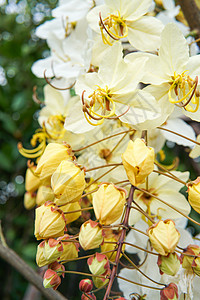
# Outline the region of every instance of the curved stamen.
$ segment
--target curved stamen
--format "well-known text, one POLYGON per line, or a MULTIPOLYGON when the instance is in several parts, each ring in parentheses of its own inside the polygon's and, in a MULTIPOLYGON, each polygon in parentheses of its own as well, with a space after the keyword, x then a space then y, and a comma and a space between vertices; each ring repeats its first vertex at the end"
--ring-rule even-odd
POLYGON ((64 88, 55 87, 53 84, 52 86, 52 84, 48 79, 46 76, 46 71, 47 71, 45 68, 44 73, 44 78, 49 85, 55 89, 60 90, 66 90, 70 89, 74 86, 76 81, 68 87, 64 88))
MULTIPOLYGON (((114 34, 110 32, 106 27, 103 21, 101 16, 101 12, 99 12, 100 24, 100 26, 101 24, 103 28, 104 30, 105 28, 106 33, 113 39, 115 40, 119 40, 119 38, 114 38, 116 37, 112 35, 114 34)), ((106 38, 104 34, 103 35, 103 30, 102 31, 101 29, 102 37, 104 37, 105 40, 111 45, 112 45, 106 38)))
POLYGON ((117 119, 124 115, 129 111, 130 107, 129 105, 127 109, 124 113, 123 113, 114 117, 110 117, 107 119, 117 119))

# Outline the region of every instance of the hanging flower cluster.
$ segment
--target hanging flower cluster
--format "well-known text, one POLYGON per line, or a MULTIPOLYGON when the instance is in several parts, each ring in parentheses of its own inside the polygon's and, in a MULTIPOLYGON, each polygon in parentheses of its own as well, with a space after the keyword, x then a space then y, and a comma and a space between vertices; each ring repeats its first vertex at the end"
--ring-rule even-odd
POLYGON ((112 298, 112 288, 114 280, 118 280, 119 288, 123 293, 114 294, 114 299, 198 299, 200 295, 200 249, 186 229, 187 219, 199 225, 199 223, 188 216, 192 207, 200 214, 200 178, 191 182, 189 172, 178 171, 179 163, 178 158, 169 166, 162 164, 166 154, 162 148, 167 140, 191 149, 190 156, 194 158, 200 155, 200 142, 191 126, 185 122, 184 115, 200 123, 200 87, 199 83, 200 69, 200 56, 193 52, 184 35, 188 28, 174 18, 180 11, 173 1, 155 1, 164 10, 157 15, 151 0, 96 0, 69 0, 59 2, 59 6, 52 11, 53 18, 36 28, 36 36, 46 40, 50 49, 50 56, 34 63, 32 70, 35 75, 46 80, 47 84, 44 88, 44 102, 39 101, 35 89, 33 98, 42 104, 38 120, 40 127, 33 135, 31 142, 33 149, 25 149, 20 142, 18 146, 20 153, 29 159, 26 175, 26 191, 23 203, 28 210, 35 207, 35 238, 40 241, 37 250, 36 261, 39 267, 48 266, 44 279, 44 287, 56 289, 61 283, 61 278, 66 273, 78 273, 68 269, 68 262, 87 258, 88 277, 84 272, 85 278, 80 281, 79 288, 82 293, 81 299, 98 299, 98 291, 104 289, 104 300, 112 298), (183 187, 188 187, 188 201, 181 191, 183 187), (134 262, 131 257, 133 253, 137 254, 140 263, 134 262), (172 22, 164 26, 162 21, 167 19, 172 22))

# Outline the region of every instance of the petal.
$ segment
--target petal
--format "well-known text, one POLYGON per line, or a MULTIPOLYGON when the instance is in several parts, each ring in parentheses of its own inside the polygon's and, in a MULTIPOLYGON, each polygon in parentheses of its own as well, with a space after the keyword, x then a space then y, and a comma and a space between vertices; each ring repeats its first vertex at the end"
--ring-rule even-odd
POLYGON ((160 21, 153 17, 148 16, 144 16, 146 17, 143 17, 138 20, 131 22, 128 23, 128 39, 131 45, 137 49, 144 51, 153 51, 159 48, 161 40, 160 39, 160 35, 163 28, 163 24, 160 21))
POLYGON ((64 2, 55 9, 52 12, 52 16, 58 18, 58 17, 65 18, 66 18, 67 15, 68 21, 69 22, 74 22, 78 20, 83 18, 87 13, 91 7, 92 5, 88 2, 90 1, 71 0, 67 0, 69 1, 64 2))
POLYGON ((161 46, 159 52, 159 54, 163 68, 167 74, 173 76, 175 71, 177 74, 181 73, 186 70, 186 65, 189 59, 189 49, 187 43, 187 42, 179 28, 173 23, 168 23, 165 27, 161 35, 161 46))
MULTIPOLYGON (((184 136, 194 140, 196 140, 195 133, 192 127, 182 120, 178 118, 174 119, 168 119, 165 126, 164 124, 162 127, 173 131, 180 134, 184 135, 184 136)), ((166 131, 162 131, 163 134, 167 140, 174 142, 180 145, 191 147, 195 146, 194 145, 194 143, 188 140, 177 135, 166 131)))
POLYGON ((194 80, 196 76, 200 76, 200 55, 195 55, 191 57, 190 57, 187 65, 186 68, 189 72, 189 74, 194 80))

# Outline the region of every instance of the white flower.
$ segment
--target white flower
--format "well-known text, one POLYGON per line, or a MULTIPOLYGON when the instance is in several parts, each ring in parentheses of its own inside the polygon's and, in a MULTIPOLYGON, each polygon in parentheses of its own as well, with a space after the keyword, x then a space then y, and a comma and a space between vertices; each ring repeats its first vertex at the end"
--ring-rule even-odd
POLYGON ((163 27, 162 23, 154 17, 148 16, 144 16, 148 11, 152 3, 152 0, 115 0, 117 1, 109 0, 105 0, 105 5, 98 6, 92 9, 89 13, 87 17, 90 25, 93 30, 99 33, 101 32, 102 36, 103 42, 112 45, 112 40, 121 39, 127 37, 127 38, 131 45, 140 50, 149 51, 155 50, 159 47, 160 43, 160 34, 163 27), (99 26, 99 20, 101 24, 99 26), (99 15, 100 12, 101 18, 99 15))
MULTIPOLYGON (((134 64, 131 66, 124 61, 122 57, 122 48, 120 43, 115 43, 107 52, 106 56, 102 60, 100 64, 98 73, 95 72, 82 75, 78 80, 75 87, 76 93, 82 98, 84 114, 88 122, 93 125, 99 125, 103 123, 105 119, 114 118, 118 117, 122 122, 134 125, 136 129, 153 128, 163 123, 163 121, 166 117, 161 115, 160 107, 150 94, 146 94, 142 91, 137 91, 137 86, 143 74, 145 59, 143 58, 136 59, 134 64)), ((73 124, 73 115, 71 121, 73 124)))
MULTIPOLYGON (((170 115, 174 109, 175 105, 179 106, 182 111, 182 113, 194 120, 200 120, 199 97, 199 90, 198 77, 200 74, 200 55, 189 57, 189 51, 187 43, 181 32, 175 24, 171 23, 166 25, 161 35, 161 45, 158 56, 150 54, 145 54, 149 59, 145 66, 146 72, 142 80, 145 83, 150 83, 152 84, 144 89, 145 90, 152 94, 166 111, 170 115)), ((134 54, 128 54, 129 60, 134 59, 134 54)), ((140 56, 142 54, 136 54, 136 57, 140 56)))
MULTIPOLYGON (((147 191, 154 195, 163 200, 170 205, 174 207, 183 213, 187 215, 190 213, 190 206, 188 202, 185 198, 179 191, 183 186, 183 184, 175 180, 163 175, 158 174, 153 172, 148 177, 148 187, 147 191)), ((150 196, 141 191, 136 190, 134 194, 134 200, 143 210, 159 219, 160 218, 169 219, 167 218, 174 219, 180 218, 183 216, 176 211, 152 196, 150 196)), ((184 172, 172 171, 171 173, 178 178, 186 182, 190 174, 188 172, 184 172)), ((139 214, 141 218, 140 213, 133 209, 131 212, 129 220, 131 224, 135 224, 138 220, 139 214)), ((146 190, 146 184, 142 184, 137 187, 146 190)))
MULTIPOLYGON (((194 148, 192 150, 189 155, 191 158, 196 158, 200 156, 200 145, 198 145, 196 144, 194 148)), ((197 142, 200 143, 200 133, 197 137, 197 142)))

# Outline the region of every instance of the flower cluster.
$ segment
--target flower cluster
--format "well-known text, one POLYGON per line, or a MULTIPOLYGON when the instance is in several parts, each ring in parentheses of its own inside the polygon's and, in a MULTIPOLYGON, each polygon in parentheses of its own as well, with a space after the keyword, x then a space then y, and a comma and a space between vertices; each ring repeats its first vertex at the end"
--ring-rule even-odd
MULTIPOLYGON (((40 127, 33 135, 31 142, 33 149, 25 149, 20 142, 18 146, 20 153, 29 159, 26 177, 26 192, 23 203, 27 209, 35 208, 35 236, 37 240, 42 240, 38 246, 36 260, 39 267, 49 265, 44 277, 44 286, 56 289, 61 282, 61 275, 74 272, 68 269, 68 262, 87 258, 88 275, 93 280, 86 278, 80 281, 79 288, 82 293, 82 299, 97 299, 93 285, 99 290, 105 288, 104 300, 109 299, 114 279, 118 277, 119 287, 125 298, 117 294, 118 299, 180 299, 184 293, 188 299, 200 293, 199 285, 200 265, 200 249, 186 229, 188 219, 200 226, 198 222, 188 217, 191 207, 200 214, 200 179, 191 181, 189 171, 180 171, 177 158, 171 165, 162 164, 165 158, 163 147, 166 140, 191 149, 190 157, 195 158, 200 155, 200 146, 199 139, 185 117, 200 123, 200 86, 198 80, 200 73, 200 56, 190 48, 184 34, 190 30, 175 18, 180 8, 171 1, 157 1, 152 6, 152 0, 96 0, 59 1, 59 6, 52 11, 53 18, 36 28, 36 36, 46 40, 50 50, 50 56, 34 63, 32 70, 35 75, 46 79, 47 84, 44 88, 44 98, 38 120, 40 127), (180 190, 184 187, 188 188, 188 201, 180 190), (139 263, 130 258, 133 253, 137 254, 139 263), (157 7, 163 10, 158 15, 157 7), (119 273, 119 263, 123 267, 119 273)), ((35 89, 33 97, 39 101, 35 89)))

